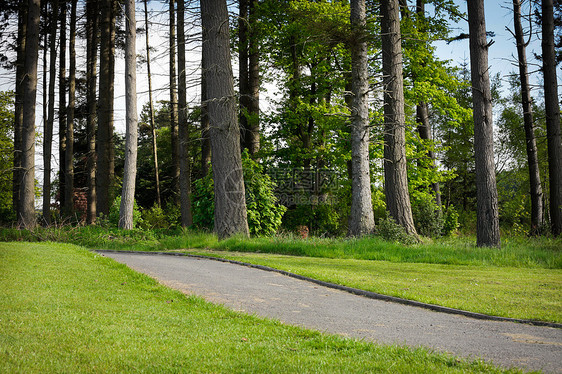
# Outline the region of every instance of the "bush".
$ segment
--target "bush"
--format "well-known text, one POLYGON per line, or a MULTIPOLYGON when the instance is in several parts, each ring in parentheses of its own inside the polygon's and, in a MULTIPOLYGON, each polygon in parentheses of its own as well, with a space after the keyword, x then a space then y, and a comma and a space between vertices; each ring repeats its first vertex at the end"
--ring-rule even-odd
POLYGON ((433 196, 428 193, 416 194, 416 198, 412 202, 412 212, 417 233, 423 236, 435 238, 441 236, 443 228, 443 215, 440 208, 436 203, 433 196))
POLYGON ((446 209, 442 232, 443 236, 447 237, 451 236, 456 233, 460 225, 459 222, 459 215, 453 205, 446 209))
POLYGON ((388 241, 400 243, 409 245, 410 244, 415 244, 418 242, 416 238, 412 236, 407 234, 404 228, 400 225, 387 213, 386 218, 381 219, 377 222, 375 233, 379 236, 388 241))
POLYGON ((141 228, 150 230, 155 229, 165 229, 171 227, 168 221, 165 213, 163 209, 159 206, 156 203, 151 209, 145 209, 142 213, 142 221, 141 228))
MULTIPOLYGON (((121 197, 119 196, 114 200, 109 212, 108 219, 108 223, 110 227, 118 227, 120 215, 120 211, 121 197)), ((136 201, 134 201, 133 214, 133 228, 138 228, 142 221, 142 215, 137 205, 136 201)))

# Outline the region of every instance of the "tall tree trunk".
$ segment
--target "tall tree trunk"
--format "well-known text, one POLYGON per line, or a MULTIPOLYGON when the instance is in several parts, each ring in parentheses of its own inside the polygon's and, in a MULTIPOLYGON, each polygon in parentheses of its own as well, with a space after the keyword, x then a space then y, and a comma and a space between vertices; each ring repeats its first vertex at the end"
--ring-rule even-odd
POLYGON ((98 126, 96 140, 97 163, 96 178, 97 213, 107 216, 112 202, 111 189, 113 184, 114 174, 113 163, 112 159, 113 153, 113 144, 114 72, 114 39, 115 19, 113 13, 114 0, 104 0, 99 2, 101 18, 100 27, 101 31, 100 38, 100 68, 99 91, 98 120, 98 126))
POLYGON ((184 24, 185 10, 185 0, 178 0, 178 6, 177 13, 178 19, 177 23, 178 29, 178 59, 179 77, 178 86, 179 90, 178 115, 180 176, 180 190, 181 212, 182 227, 188 227, 192 225, 191 199, 191 164, 189 152, 189 148, 190 126, 187 119, 186 80, 185 43, 185 28, 184 24))
POLYGON ((154 113, 152 93, 151 65, 150 60, 149 32, 149 28, 147 4, 147 0, 144 0, 144 11, 145 25, 146 47, 147 69, 148 78, 149 98, 149 110, 151 130, 152 142, 153 159, 155 171, 156 193, 156 202, 157 206, 161 206, 160 184, 159 175, 158 161, 157 148, 157 141, 156 137, 154 113))
POLYGON ((470 41, 471 71, 473 102, 475 163, 476 173, 477 201, 477 246, 500 246, 500 237, 498 213, 498 197, 496 183, 493 142, 493 122, 488 60, 488 44, 486 38, 484 4, 483 0, 468 1, 468 14, 470 41))
POLYGON ((96 152, 95 148, 96 136, 96 114, 97 100, 96 96, 97 74, 98 20, 98 0, 88 0, 87 3, 87 88, 87 102, 88 112, 86 129, 87 135, 88 152, 87 157, 87 181, 88 185, 87 200, 87 215, 86 220, 88 224, 95 224, 97 210, 96 201, 96 182, 95 178, 96 172, 96 152))
POLYGON ((170 94, 170 123, 171 137, 172 159, 172 189, 174 193, 174 199, 178 204, 180 201, 180 190, 179 181, 180 175, 179 152, 178 127, 178 109, 177 86, 176 57, 176 23, 175 4, 176 0, 170 0, 169 10, 170 18, 170 94))
POLYGON ((246 147, 247 147, 251 155, 255 155, 260 150, 260 127, 259 90, 260 86, 259 65, 259 44, 257 38, 257 24, 255 12, 255 6, 258 0, 249 0, 249 35, 248 42, 249 54, 248 77, 249 93, 250 97, 248 109, 249 117, 248 123, 249 135, 246 147))
POLYGON ((124 173, 122 191, 120 209, 119 228, 131 230, 134 226, 133 217, 137 159, 138 124, 137 109, 136 76, 136 29, 135 0, 126 0, 125 5, 126 35, 125 58, 125 84, 126 92, 125 96, 126 112, 126 136, 124 173))
MULTIPOLYGON (((51 4, 50 27, 49 48, 50 52, 49 72, 50 70, 49 81, 49 94, 48 117, 44 123, 43 144, 44 181, 43 182, 43 205, 42 209, 44 222, 47 226, 51 224, 51 161, 52 152, 53 130, 55 111, 55 91, 56 69, 56 35, 58 23, 58 16, 59 4, 58 0, 54 0, 51 4)), ((65 47, 61 44, 61 50, 65 47)))
POLYGON ((240 109, 239 120, 239 124, 241 132, 241 142, 242 148, 247 148, 249 134, 248 121, 249 115, 249 110, 248 110, 250 97, 249 88, 249 81, 248 60, 249 56, 248 33, 248 27, 249 21, 248 16, 249 0, 239 0, 238 34, 239 44, 238 48, 239 50, 239 103, 240 109))
MULTIPOLYGON (((211 150, 209 134, 209 121, 207 101, 207 94, 205 72, 208 68, 208 64, 202 54, 201 64, 202 68, 201 79, 201 177, 205 177, 209 172, 209 168, 211 160, 211 150)), ((206 40, 206 34, 204 29, 203 32, 203 40, 206 40)))
POLYGON ((75 104, 76 82, 76 52, 75 48, 76 36, 76 22, 77 0, 72 0, 71 5, 70 28, 70 37, 69 46, 70 60, 69 83, 69 101, 67 117, 66 135, 65 166, 65 203, 64 212, 67 217, 73 216, 74 210, 74 169, 73 165, 74 161, 74 122, 75 104))
POLYGON ((562 148, 560 128, 560 113, 556 69, 556 58, 554 46, 554 29, 553 0, 542 0, 542 48, 545 102, 549 171, 550 197, 550 207, 551 229, 554 236, 559 236, 562 232, 562 148))
POLYGON ((66 32, 67 4, 65 0, 60 5, 60 44, 59 81, 59 156, 59 169, 58 173, 59 185, 59 198, 61 211, 60 212, 62 216, 62 209, 65 204, 65 173, 66 141, 66 118, 67 114, 66 93, 67 84, 66 77, 66 32))
POLYGON ((13 180, 13 196, 12 203, 17 217, 20 217, 20 183, 23 176, 22 171, 22 134, 23 112, 23 103, 24 99, 23 94, 24 70, 26 55, 27 10, 28 6, 27 1, 20 1, 19 6, 18 22, 17 51, 16 80, 15 96, 14 131, 14 157, 13 180))
POLYGON ((22 92, 24 97, 23 108, 22 137, 22 177, 20 185, 20 210, 18 218, 18 226, 21 228, 32 228, 36 226, 36 222, 34 202, 35 198, 35 115, 37 83, 37 66, 39 43, 40 0, 28 0, 28 4, 26 24, 26 47, 23 80, 23 88, 22 92))
MULTIPOLYGON (((418 133, 421 139, 426 142, 432 142, 432 137, 431 124, 429 120, 429 111, 427 102, 421 100, 416 107, 416 117, 418 133)), ((416 0, 416 11, 418 19, 425 19, 425 0, 416 0)), ((441 204, 441 195, 439 182, 434 182, 430 184, 435 196, 435 202, 440 208, 441 204)), ((436 168, 436 157, 434 152, 431 149, 427 154, 431 161, 430 167, 434 169, 436 168)), ((419 31, 426 32, 423 29, 419 31)))
POLYGON ((521 96, 523 111, 525 135, 530 185, 531 207, 531 234, 536 236, 540 227, 544 224, 543 195, 540 177, 537 148, 534 130, 534 124, 530 91, 528 68, 526 54, 526 46, 529 44, 524 41, 523 28, 521 22, 521 0, 513 0, 514 14, 514 34, 516 39, 521 87, 521 96))
POLYGON ((209 63, 204 71, 208 98, 208 112, 210 124, 210 133, 215 196, 215 230, 220 240, 236 234, 249 235, 240 147, 240 135, 237 114, 230 51, 230 43, 226 0, 209 0, 201 2, 202 26, 205 31, 206 38, 203 42, 203 58, 209 63))
POLYGON ((407 233, 417 237, 412 215, 410 199, 408 191, 407 168, 405 146, 405 121, 402 64, 401 37, 400 29, 399 8, 397 0, 383 0, 381 4, 382 49, 384 84, 384 117, 385 127, 384 162, 385 190, 387 207, 393 219, 405 229, 407 233))
POLYGON ((358 236, 371 234, 375 227, 371 196, 370 166, 369 159, 369 121, 368 98, 369 87, 367 65, 367 45, 365 32, 366 24, 366 13, 365 0, 351 0, 351 24, 355 41, 351 47, 352 71, 352 91, 353 95, 351 133, 352 161, 352 198, 349 225, 349 235, 358 236))

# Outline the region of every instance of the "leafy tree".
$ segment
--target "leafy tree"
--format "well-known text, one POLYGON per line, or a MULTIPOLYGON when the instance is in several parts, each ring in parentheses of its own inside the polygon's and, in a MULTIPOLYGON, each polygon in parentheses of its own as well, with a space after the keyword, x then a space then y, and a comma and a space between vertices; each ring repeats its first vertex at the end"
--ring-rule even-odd
POLYGON ((13 167, 14 147, 13 137, 14 123, 14 93, 7 91, 0 91, 0 222, 6 223, 14 220, 15 216, 13 208, 12 191, 12 177, 11 172, 13 167))

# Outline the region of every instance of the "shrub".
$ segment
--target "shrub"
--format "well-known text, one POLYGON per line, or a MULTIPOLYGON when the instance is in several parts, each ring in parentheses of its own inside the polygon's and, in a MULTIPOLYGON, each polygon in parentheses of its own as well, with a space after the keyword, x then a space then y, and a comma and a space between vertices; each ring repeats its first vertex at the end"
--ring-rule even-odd
POLYGON ((400 243, 405 244, 417 244, 417 239, 407 234, 404 228, 400 225, 387 213, 386 218, 381 219, 377 222, 375 233, 379 236, 388 241, 400 243))
POLYGON ((151 209, 145 209, 142 213, 142 221, 141 228, 150 230, 155 229, 164 229, 169 228, 170 225, 168 221, 165 213, 163 209, 159 206, 156 203, 151 209))
POLYGON ((442 232, 443 236, 449 237, 456 233, 460 225, 459 222, 459 215, 454 206, 450 206, 446 211, 445 214, 442 232))
POLYGON ((412 212, 416 229, 416 230, 420 235, 433 238, 441 236, 443 228, 443 215, 440 208, 436 203, 433 196, 428 193, 418 193, 412 203, 412 212))
MULTIPOLYGON (((114 200, 109 212, 108 218, 108 222, 110 227, 118 227, 120 215, 120 211, 121 197, 119 196, 114 200)), ((133 214, 133 227, 138 228, 142 221, 142 215, 137 205, 136 201, 134 201, 133 214)))

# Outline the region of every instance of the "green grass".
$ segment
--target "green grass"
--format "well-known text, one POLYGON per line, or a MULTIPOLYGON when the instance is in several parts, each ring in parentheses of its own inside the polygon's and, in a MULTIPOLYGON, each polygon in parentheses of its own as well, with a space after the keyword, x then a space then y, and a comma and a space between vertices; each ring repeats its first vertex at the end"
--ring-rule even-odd
POLYGON ((0 243, 0 372, 20 373, 81 372, 271 372, 342 372, 431 372, 494 373, 501 370, 478 361, 468 362, 422 349, 413 349, 397 346, 381 346, 284 325, 278 322, 240 314, 205 302, 198 297, 189 297, 160 285, 150 278, 132 271, 110 259, 94 254, 74 245, 47 243, 0 243))
POLYGON ((413 263, 396 263, 384 261, 345 259, 331 259, 260 254, 207 251, 194 250, 189 252, 210 256, 220 257, 254 264, 263 265, 333 283, 417 301, 497 316, 555 322, 562 323, 562 270, 558 269, 500 267, 492 266, 452 265, 413 263))

